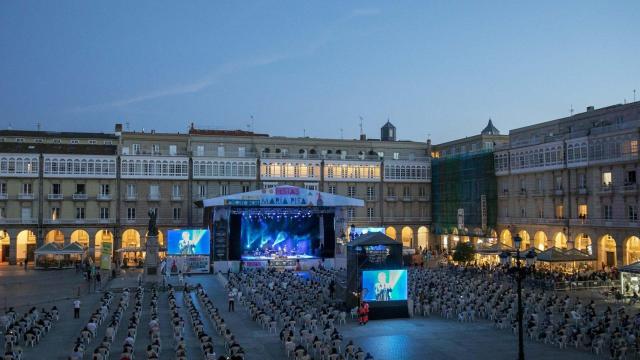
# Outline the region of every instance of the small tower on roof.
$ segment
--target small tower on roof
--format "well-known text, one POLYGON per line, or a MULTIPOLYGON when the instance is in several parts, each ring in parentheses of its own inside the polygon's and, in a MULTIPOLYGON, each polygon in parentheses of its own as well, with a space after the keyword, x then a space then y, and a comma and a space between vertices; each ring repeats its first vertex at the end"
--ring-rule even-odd
POLYGON ((490 118, 486 127, 482 130, 481 135, 500 135, 500 131, 493 125, 491 118, 490 118))
POLYGON ((396 129, 394 125, 390 123, 389 118, 386 123, 382 126, 381 131, 381 140, 384 141, 396 141, 396 129))

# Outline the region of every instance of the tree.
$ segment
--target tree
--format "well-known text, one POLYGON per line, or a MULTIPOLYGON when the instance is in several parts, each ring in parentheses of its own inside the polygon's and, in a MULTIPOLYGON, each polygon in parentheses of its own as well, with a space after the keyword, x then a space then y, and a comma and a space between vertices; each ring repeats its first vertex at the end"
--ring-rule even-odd
POLYGON ((469 242, 459 242, 454 249, 453 258, 454 261, 459 262, 465 264, 474 260, 476 251, 472 244, 469 242))

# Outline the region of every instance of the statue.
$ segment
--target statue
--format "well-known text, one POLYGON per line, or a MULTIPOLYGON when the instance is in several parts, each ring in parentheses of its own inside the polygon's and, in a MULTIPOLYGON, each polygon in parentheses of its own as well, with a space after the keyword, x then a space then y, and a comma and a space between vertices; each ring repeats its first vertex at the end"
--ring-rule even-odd
POLYGON ((148 231, 147 236, 156 236, 158 235, 157 222, 157 216, 156 211, 150 209, 148 213, 149 217, 148 231))

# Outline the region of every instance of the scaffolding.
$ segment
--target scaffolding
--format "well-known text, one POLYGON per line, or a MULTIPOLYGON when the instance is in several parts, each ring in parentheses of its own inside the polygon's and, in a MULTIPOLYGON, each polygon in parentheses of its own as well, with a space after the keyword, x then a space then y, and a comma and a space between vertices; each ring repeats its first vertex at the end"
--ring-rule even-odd
POLYGON ((468 232, 459 235, 490 235, 486 232, 495 229, 497 214, 497 185, 494 167, 494 158, 492 150, 482 152, 432 159, 432 206, 433 226, 436 234, 450 234, 456 232, 468 232), (459 228, 459 209, 463 209, 463 227, 459 228), (482 234, 477 233, 477 229, 482 229, 482 234), (483 207, 485 214, 485 221, 483 221, 483 207))

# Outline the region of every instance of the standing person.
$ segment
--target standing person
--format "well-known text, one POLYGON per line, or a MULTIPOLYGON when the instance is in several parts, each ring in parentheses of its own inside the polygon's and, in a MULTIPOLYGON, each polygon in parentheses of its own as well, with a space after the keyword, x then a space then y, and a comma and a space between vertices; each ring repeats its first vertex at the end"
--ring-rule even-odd
POLYGON ((357 311, 358 315, 358 319, 359 325, 364 325, 364 302, 361 302, 359 306, 357 311))
POLYGON ((98 271, 96 273, 96 281, 97 285, 101 287, 101 273, 102 272, 98 271))
POLYGON ((77 299, 73 301, 74 311, 74 318, 77 319, 80 317, 80 307, 81 303, 79 299, 77 299))
POLYGON ((235 289, 231 289, 229 292, 228 297, 228 303, 229 301, 228 307, 228 311, 231 312, 235 312, 234 299, 235 301, 235 289))
POLYGON ((369 306, 367 302, 363 302, 364 322, 365 326, 368 323, 369 319, 369 306))
POLYGON ((332 279, 329 285, 329 291, 331 300, 332 299, 334 298, 335 290, 335 281, 332 279))

